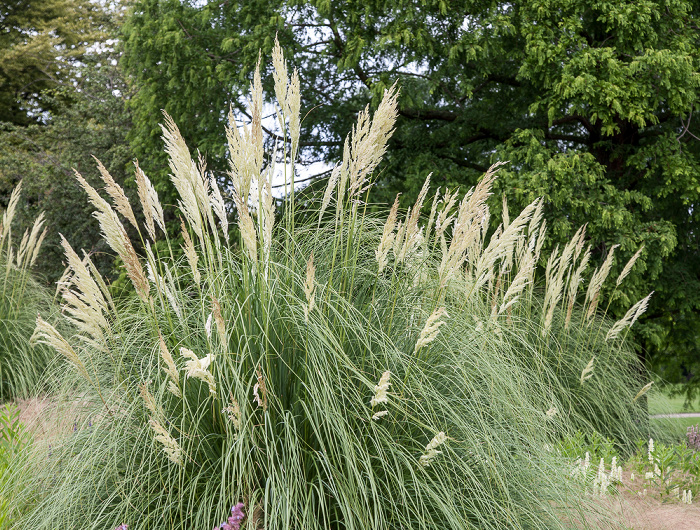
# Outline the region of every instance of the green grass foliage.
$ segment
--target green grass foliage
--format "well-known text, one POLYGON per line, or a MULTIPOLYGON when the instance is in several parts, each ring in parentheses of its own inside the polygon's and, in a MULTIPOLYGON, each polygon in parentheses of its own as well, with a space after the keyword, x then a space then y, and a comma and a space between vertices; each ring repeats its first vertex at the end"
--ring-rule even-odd
MULTIPOLYGON (((546 286, 535 288, 533 277, 544 235, 540 200, 503 226, 489 230, 487 200, 495 168, 468 195, 438 194, 427 216, 420 216, 428 187, 405 217, 394 207, 386 218, 365 214, 369 178, 381 158, 396 116, 396 90, 388 91, 373 118, 362 112, 323 197, 288 200, 278 214, 271 186, 272 174, 283 174, 293 190, 293 162, 299 140, 298 76, 289 79, 278 49, 275 64, 277 109, 287 142, 279 157, 291 161, 280 169, 264 163, 262 136, 262 92, 257 74, 250 99, 252 122, 242 127, 232 121, 229 135, 236 231, 228 229, 228 216, 217 184, 193 158, 169 116, 163 129, 183 223, 184 258, 177 258, 176 243, 161 232, 160 204, 146 176, 137 169, 137 182, 147 224, 139 228, 146 252, 138 258, 112 206, 83 181, 108 243, 123 261, 136 295, 128 302, 114 300, 87 258, 82 259, 64 242, 70 267, 64 310, 76 326, 75 335, 65 338, 40 318, 34 340, 52 345, 69 362, 62 388, 65 397, 93 407, 84 420, 51 455, 36 449, 45 464, 35 480, 45 489, 19 523, 27 528, 112 528, 122 523, 141 530, 161 528, 207 529, 224 520, 233 504, 244 502, 247 528, 288 529, 369 529, 557 528, 568 506, 582 506, 565 464, 551 448, 566 434, 595 431, 620 443, 648 435, 638 391, 646 384, 633 352, 597 313, 595 288, 578 304, 581 261, 586 257, 582 235, 548 263, 546 286)), ((117 211, 127 220, 133 216, 129 202, 105 179, 117 211)))
POLYGON ((36 315, 40 311, 50 311, 51 299, 45 287, 38 282, 31 272, 31 268, 36 262, 46 231, 42 229, 44 223, 42 214, 37 218, 31 230, 25 231, 19 245, 13 245, 11 227, 21 192, 21 182, 12 193, 9 203, 0 223, 0 402, 15 397, 25 397, 31 394, 41 382, 51 357, 51 351, 43 346, 35 347, 30 346, 29 341, 35 326, 36 315))

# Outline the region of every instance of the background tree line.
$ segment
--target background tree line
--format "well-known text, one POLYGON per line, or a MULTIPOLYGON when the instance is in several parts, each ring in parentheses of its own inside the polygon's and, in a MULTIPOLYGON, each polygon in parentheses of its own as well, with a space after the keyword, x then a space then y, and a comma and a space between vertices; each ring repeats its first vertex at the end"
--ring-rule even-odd
MULTIPOLYGON (((616 274, 641 245, 645 247, 624 293, 608 291, 612 314, 618 318, 633 303, 655 290, 651 305, 636 333, 641 353, 672 380, 693 380, 689 388, 700 388, 700 133, 696 118, 700 83, 700 5, 692 0, 592 1, 585 0, 461 1, 234 1, 136 0, 125 7, 78 0, 13 1, 4 3, 0 12, 0 146, 0 205, 4 203, 17 180, 23 177, 30 191, 32 209, 46 209, 53 229, 99 255, 103 271, 112 268, 110 256, 102 253, 86 204, 72 178, 72 166, 96 183, 95 154, 128 190, 135 157, 166 198, 171 185, 160 139, 161 108, 172 114, 190 145, 199 149, 226 189, 224 125, 229 106, 244 120, 245 96, 260 52, 266 65, 276 35, 301 73, 302 103, 309 111, 302 124, 301 178, 312 177, 313 162, 338 160, 342 154, 343 136, 362 107, 376 104, 384 89, 397 80, 401 88, 400 116, 372 202, 390 202, 398 191, 405 205, 413 201, 426 175, 433 172, 433 187, 467 190, 493 161, 510 161, 499 178, 498 191, 516 211, 539 195, 545 198, 547 221, 555 244, 567 241, 584 222, 598 262, 617 244, 616 274)), ((62 270, 55 236, 43 267, 47 278, 55 280, 62 270)), ((309 181, 307 193, 325 185, 323 174, 309 181)), ((270 146, 279 141, 271 125, 268 137, 270 146)), ((271 93, 273 80, 269 72, 263 78, 271 93)), ((500 196, 493 209, 499 217, 500 196)))

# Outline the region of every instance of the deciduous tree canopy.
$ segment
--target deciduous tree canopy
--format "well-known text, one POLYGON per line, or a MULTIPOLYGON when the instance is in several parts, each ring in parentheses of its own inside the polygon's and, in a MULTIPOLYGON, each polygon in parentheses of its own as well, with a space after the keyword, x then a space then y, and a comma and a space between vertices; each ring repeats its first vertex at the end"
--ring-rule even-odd
POLYGON ((436 186, 469 187, 493 160, 511 161, 499 184, 513 206, 520 207, 540 195, 546 199, 549 225, 558 242, 565 241, 584 221, 599 260, 614 245, 619 243, 617 271, 642 244, 645 249, 625 288, 626 295, 609 293, 615 314, 652 290, 657 291, 640 337, 657 359, 681 355, 686 369, 699 361, 700 254, 698 248, 700 181, 700 129, 692 114, 698 112, 700 5, 690 0, 526 0, 521 2, 443 1, 318 1, 192 2, 176 0, 139 0, 124 30, 127 68, 138 84, 133 145, 148 167, 166 167, 158 158, 160 109, 165 107, 211 162, 212 169, 224 172, 224 113, 230 104, 237 108, 259 50, 268 55, 276 35, 302 73, 303 103, 311 110, 303 124, 304 156, 308 159, 321 152, 339 155, 342 137, 355 113, 398 78, 401 88, 401 117, 389 151, 389 165, 379 178, 379 199, 388 200, 398 190, 410 201, 429 171, 436 186))

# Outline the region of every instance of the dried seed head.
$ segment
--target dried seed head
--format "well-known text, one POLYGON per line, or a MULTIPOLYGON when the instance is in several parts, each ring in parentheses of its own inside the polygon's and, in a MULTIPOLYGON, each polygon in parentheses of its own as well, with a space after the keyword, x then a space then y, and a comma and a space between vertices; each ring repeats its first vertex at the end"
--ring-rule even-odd
POLYGON ((610 329, 606 335, 606 341, 609 340, 616 339, 623 330, 628 327, 631 327, 646 310, 650 299, 653 294, 653 292, 632 306, 621 320, 617 321, 610 329))
POLYGON ((195 355, 193 351, 181 346, 180 351, 181 355, 189 359, 185 364, 187 378, 193 377, 207 383, 209 390, 212 395, 216 395, 216 384, 212 374, 208 371, 208 367, 214 359, 213 355, 209 354, 200 359, 195 355))
POLYGON ((105 183, 105 189, 114 202, 116 210, 120 213, 138 230, 138 224, 128 199, 122 188, 116 183, 111 175, 101 162, 100 160, 93 156, 97 164, 102 179, 105 183))
POLYGON ((306 279, 304 289, 307 302, 304 308, 305 316, 305 320, 308 324, 310 312, 314 309, 315 304, 315 267, 313 261, 313 253, 312 253, 307 263, 306 274, 306 279))
POLYGON ((230 404, 222 410, 222 413, 226 415, 229 420, 233 424, 235 431, 240 431, 241 425, 241 415, 240 408, 238 403, 233 397, 232 393, 230 391, 230 404))
POLYGON ((226 336, 225 323, 222 315, 221 306, 217 298, 212 295, 212 312, 217 329, 220 339, 222 345, 226 344, 227 342, 226 336))
POLYGON ((374 395, 369 404, 373 407, 383 403, 385 404, 388 403, 388 390, 391 385, 390 381, 391 373, 390 371, 385 371, 380 378, 379 382, 374 388, 374 395))
POLYGON ((593 375, 593 374, 595 355, 589 362, 585 368, 582 371, 580 379, 580 384, 583 385, 586 380, 590 379, 593 375))
POLYGON ((149 424, 155 433, 156 433, 155 440, 161 444, 163 451, 170 460, 174 463, 181 466, 183 465, 182 456, 182 450, 178 443, 162 425, 157 421, 153 419, 149 419, 149 424))
POLYGON ((263 408, 263 412, 267 410, 268 403, 267 390, 266 385, 265 378, 260 366, 257 366, 257 381, 253 388, 254 400, 258 405, 258 406, 263 408))
POLYGON ((429 467, 432 461, 437 455, 442 452, 436 449, 446 442, 447 438, 444 432, 441 431, 432 439, 426 447, 424 454, 420 457, 419 462, 423 467, 429 467))
MULTIPOLYGON (((640 389, 640 390, 633 399, 633 402, 637 402, 636 401, 650 390, 653 384, 653 380, 640 389)), ((653 451, 653 446, 650 446, 650 452, 653 451)))
POLYGON ((440 307, 435 309, 427 320, 425 325, 414 348, 414 352, 415 354, 418 350, 432 342, 437 336, 440 328, 445 322, 439 319, 443 317, 449 317, 444 307, 440 307))
POLYGON ((644 245, 642 245, 627 263, 623 269, 616 282, 616 286, 619 286, 622 282, 629 274, 631 271, 644 248, 644 245))

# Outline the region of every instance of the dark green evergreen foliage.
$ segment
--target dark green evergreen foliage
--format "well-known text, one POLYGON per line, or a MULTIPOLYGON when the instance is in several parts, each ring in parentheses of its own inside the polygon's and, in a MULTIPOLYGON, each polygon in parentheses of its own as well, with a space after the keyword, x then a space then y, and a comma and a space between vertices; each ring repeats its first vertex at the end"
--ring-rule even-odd
MULTIPOLYGON (((5 147, 0 152, 0 205, 4 205, 10 192, 19 180, 23 180, 25 201, 18 214, 19 226, 27 225, 41 210, 46 213, 49 232, 37 268, 49 281, 55 281, 63 272, 63 251, 58 237, 59 233, 75 241, 85 250, 95 254, 92 259, 102 271, 109 272, 113 267, 113 256, 98 237, 97 223, 90 215, 90 209, 75 179, 73 169, 79 170, 87 180, 95 184, 101 182, 93 156, 100 160, 121 185, 131 177, 133 168, 125 138, 130 126, 130 115, 125 105, 130 92, 117 66, 111 63, 118 58, 117 52, 106 52, 83 57, 83 64, 72 73, 79 82, 77 87, 62 87, 45 96, 53 108, 44 123, 21 126, 5 124, 0 127, 0 143, 5 147)), ((132 196, 132 204, 139 204, 134 194, 127 188, 127 193, 132 196)))
MULTIPOLYGON (((692 117, 698 106, 700 4, 689 0, 646 1, 528 0, 521 2, 415 1, 210 2, 139 0, 124 27, 125 65, 138 84, 132 145, 146 169, 164 167, 159 141, 160 108, 165 108, 181 124, 186 138, 207 155, 211 168, 225 178, 223 108, 230 105, 239 110, 259 51, 268 56, 276 34, 294 64, 300 67, 303 105, 311 110, 302 127, 303 156, 308 162, 324 152, 331 159, 340 157, 342 132, 348 130, 355 113, 398 78, 401 86, 400 119, 386 158, 389 167, 379 177, 375 200, 389 201, 400 191, 406 204, 413 200, 428 172, 434 172, 433 186, 468 188, 494 160, 511 160, 498 184, 516 210, 538 196, 544 196, 553 245, 567 240, 580 225, 588 223, 588 234, 598 260, 615 244, 620 245, 613 273, 619 273, 627 259, 643 244, 645 248, 624 293, 608 291, 611 314, 619 317, 630 304, 655 290, 650 310, 636 334, 644 349, 670 375, 684 371, 700 374, 700 290, 698 241, 700 189, 700 130, 692 117)), ((152 175, 164 192, 167 188, 167 169, 152 175)))

